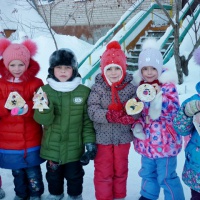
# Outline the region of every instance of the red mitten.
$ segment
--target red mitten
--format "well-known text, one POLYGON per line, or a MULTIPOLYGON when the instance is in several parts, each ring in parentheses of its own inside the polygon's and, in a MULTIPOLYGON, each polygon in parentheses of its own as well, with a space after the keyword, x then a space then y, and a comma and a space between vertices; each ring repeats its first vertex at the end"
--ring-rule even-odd
POLYGON ((106 117, 108 121, 108 122, 113 123, 120 123, 126 125, 135 123, 134 122, 134 118, 131 116, 127 115, 125 111, 122 110, 118 111, 112 110, 108 110, 107 115, 106 113, 106 117))
POLYGON ((113 123, 120 123, 119 118, 123 116, 123 111, 122 110, 118 111, 112 110, 108 110, 107 114, 106 112, 106 117, 108 121, 108 122, 113 123))
POLYGON ((120 118, 120 123, 124 124, 125 125, 133 124, 135 120, 134 119, 133 117, 128 115, 127 116, 126 112, 124 116, 120 118))

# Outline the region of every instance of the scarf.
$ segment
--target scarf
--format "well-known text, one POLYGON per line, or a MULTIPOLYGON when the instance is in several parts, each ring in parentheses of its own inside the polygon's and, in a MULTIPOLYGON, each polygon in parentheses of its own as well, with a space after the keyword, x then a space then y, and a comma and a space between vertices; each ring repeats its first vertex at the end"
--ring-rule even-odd
POLYGON ((57 91, 62 92, 68 92, 72 91, 78 87, 81 83, 81 78, 79 77, 75 77, 72 81, 68 82, 58 82, 51 78, 48 78, 47 81, 51 88, 57 91))
POLYGON ((126 83, 122 85, 118 86, 119 83, 113 83, 111 86, 111 97, 112 101, 110 105, 108 106, 108 110, 112 110, 119 111, 123 109, 123 105, 120 100, 118 93, 118 91, 124 89, 126 87, 127 83, 126 83))

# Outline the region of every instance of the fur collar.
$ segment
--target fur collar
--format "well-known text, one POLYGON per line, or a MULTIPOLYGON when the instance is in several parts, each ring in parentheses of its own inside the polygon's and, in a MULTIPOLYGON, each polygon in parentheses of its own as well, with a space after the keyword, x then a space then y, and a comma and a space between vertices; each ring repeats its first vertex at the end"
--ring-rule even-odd
MULTIPOLYGON (((35 60, 31 59, 30 58, 30 63, 28 69, 24 72, 20 78, 21 81, 28 81, 35 77, 39 71, 40 70, 40 66, 39 65, 35 60)), ((0 62, 0 72, 1 78, 6 80, 10 80, 14 79, 14 78, 7 68, 5 66, 3 62, 3 59, 1 59, 0 62)))
MULTIPOLYGON (((161 84, 170 83, 172 83, 176 85, 178 82, 178 77, 176 71, 166 68, 164 68, 163 67, 162 72, 159 78, 158 79, 161 84)), ((132 84, 135 86, 139 86, 140 82, 143 80, 139 74, 139 70, 138 70, 134 72, 133 75, 133 79, 132 84)))

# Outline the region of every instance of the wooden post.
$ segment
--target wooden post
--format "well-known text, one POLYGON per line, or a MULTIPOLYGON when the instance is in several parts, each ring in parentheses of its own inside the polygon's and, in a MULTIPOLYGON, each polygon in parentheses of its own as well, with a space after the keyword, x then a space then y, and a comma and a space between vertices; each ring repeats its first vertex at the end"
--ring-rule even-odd
MULTIPOLYGON (((152 23, 153 21, 153 17, 154 19, 153 14, 153 10, 151 13, 152 23)), ((155 2, 155 0, 152 0, 152 2, 155 2)))
POLYGON ((89 65, 91 65, 92 59, 90 54, 89 59, 89 65))
POLYGON ((126 29, 125 28, 126 22, 123 22, 123 28, 124 32, 126 29))
POLYGON ((170 0, 170 4, 172 7, 172 9, 170 11, 170 16, 172 19, 173 11, 173 0, 170 0))

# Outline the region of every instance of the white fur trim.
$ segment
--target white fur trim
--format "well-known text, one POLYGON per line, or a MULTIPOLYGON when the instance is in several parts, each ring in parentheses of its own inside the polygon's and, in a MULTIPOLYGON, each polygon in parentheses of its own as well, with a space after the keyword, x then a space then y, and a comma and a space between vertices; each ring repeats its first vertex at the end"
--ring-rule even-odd
POLYGON ((135 86, 139 86, 139 85, 142 80, 142 78, 141 78, 139 70, 138 70, 133 73, 133 77, 132 84, 135 86))
MULTIPOLYGON (((163 84, 167 83, 171 83, 176 84, 178 83, 178 76, 176 71, 174 70, 169 69, 167 68, 162 69, 165 70, 165 71, 161 73, 160 77, 158 78, 159 82, 163 84)), ((140 82, 143 80, 141 76, 140 77, 140 73, 138 69, 137 72, 136 70, 133 74, 133 79, 132 84, 135 86, 139 86, 140 82)))
POLYGON ((155 38, 149 38, 147 39, 143 42, 142 49, 143 50, 151 48, 149 49, 155 49, 159 50, 159 44, 158 46, 157 42, 155 38))
POLYGON ((151 119, 155 120, 159 118, 161 114, 162 106, 162 91, 161 91, 156 95, 155 99, 150 102, 149 114, 151 118, 151 119))
POLYGON ((123 76, 123 71, 121 66, 113 63, 110 64, 105 66, 104 69, 104 75, 109 85, 113 85, 112 84, 109 80, 106 75, 106 70, 112 67, 119 67, 121 69, 122 73, 122 74, 119 80, 121 80, 121 79, 123 76))
POLYGON ((177 84, 178 82, 178 76, 176 71, 170 69, 166 69, 165 67, 164 71, 165 70, 158 79, 160 83, 164 84, 165 83, 170 83, 177 84))

